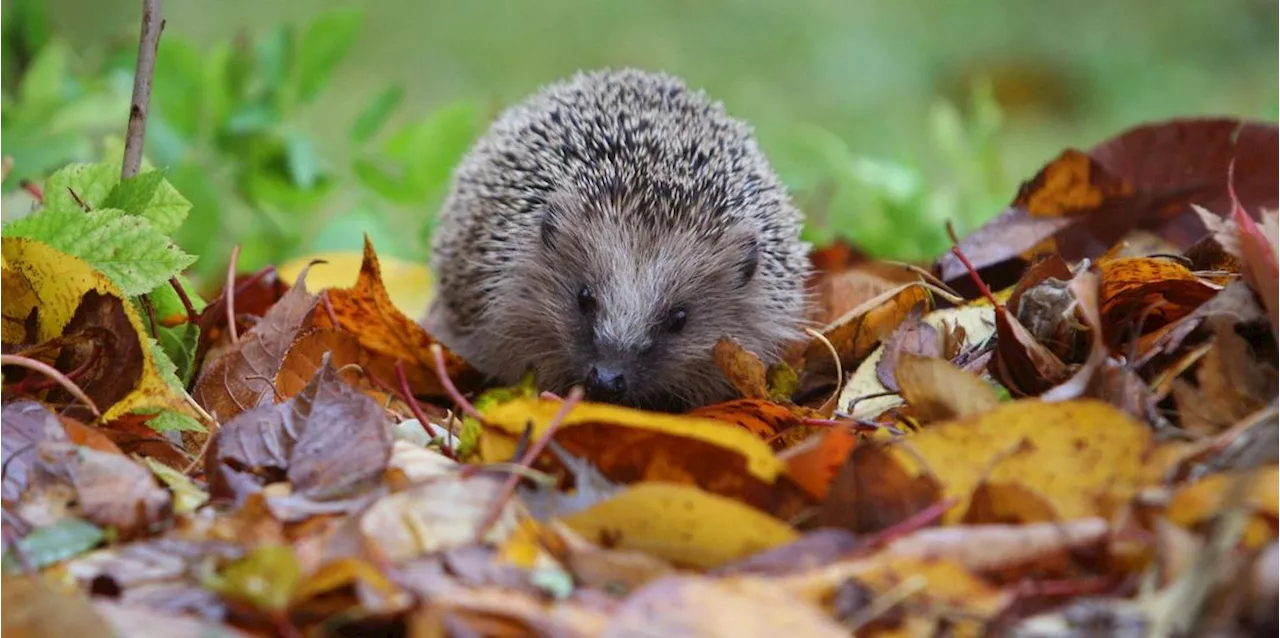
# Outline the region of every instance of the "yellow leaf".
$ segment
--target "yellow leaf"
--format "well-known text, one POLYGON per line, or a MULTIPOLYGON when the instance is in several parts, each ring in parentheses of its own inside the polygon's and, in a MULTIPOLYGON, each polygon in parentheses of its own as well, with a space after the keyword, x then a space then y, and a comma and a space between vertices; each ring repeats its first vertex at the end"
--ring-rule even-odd
POLYGON ((691 486, 667 483, 649 482, 637 484, 607 500, 562 519, 565 524, 593 542, 619 548, 647 552, 678 564, 702 568, 711 568, 794 540, 799 535, 790 526, 755 509, 733 500, 712 494, 691 486))
POLYGON ((1251 547, 1258 547, 1275 537, 1267 520, 1274 521, 1280 513, 1280 469, 1275 464, 1258 469, 1251 477, 1241 477, 1236 472, 1222 472, 1209 475, 1196 482, 1182 487, 1174 496, 1168 507, 1167 515, 1172 522, 1190 528, 1206 523, 1221 513, 1226 503, 1226 497, 1234 488, 1233 483, 1240 478, 1249 483, 1242 505, 1252 513, 1245 529, 1245 544, 1251 547))
MULTIPOLYGON (((394 305, 407 316, 420 318, 424 315, 432 297, 433 281, 431 273, 426 265, 385 256, 379 256, 383 284, 394 305)), ((327 262, 315 264, 308 273, 306 284, 308 291, 315 293, 327 288, 342 289, 354 287, 360 272, 363 258, 361 252, 329 252, 303 256, 288 262, 279 267, 279 273, 284 281, 295 281, 303 269, 315 259, 327 262)))
POLYGON ((1090 399, 1050 403, 1032 399, 1010 402, 988 412, 968 418, 935 424, 889 448, 908 471, 933 472, 943 487, 945 496, 960 499, 943 518, 949 524, 963 519, 975 489, 981 482, 1018 484, 1047 500, 1061 520, 1094 516, 1107 516, 1119 505, 1127 501, 1139 487, 1158 483, 1160 473, 1174 457, 1156 448, 1150 429, 1108 404, 1090 399))
POLYGON ((43 342, 59 336, 71 321, 86 294, 92 293, 121 300, 122 310, 133 333, 127 338, 138 339, 141 350, 142 370, 135 386, 128 394, 110 406, 98 405, 104 410, 103 422, 111 421, 137 409, 158 407, 177 411, 195 417, 195 413, 184 399, 159 375, 145 327, 133 306, 114 284, 84 261, 62 253, 45 244, 25 238, 4 238, 0 244, 7 270, 4 279, 4 293, 16 292, 15 297, 6 296, 3 309, 6 343, 20 343, 24 336, 30 341, 43 342), (21 326, 32 310, 37 309, 37 335, 21 335, 15 326, 21 326))

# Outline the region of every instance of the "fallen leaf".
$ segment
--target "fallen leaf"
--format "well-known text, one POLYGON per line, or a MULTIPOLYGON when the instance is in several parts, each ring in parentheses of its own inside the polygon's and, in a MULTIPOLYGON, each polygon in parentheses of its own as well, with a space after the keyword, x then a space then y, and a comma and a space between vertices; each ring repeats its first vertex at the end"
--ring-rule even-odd
POLYGON ((305 270, 295 285, 279 299, 255 326, 240 337, 239 342, 208 362, 197 379, 192 396, 219 422, 225 423, 244 412, 258 406, 271 405, 275 400, 274 380, 289 347, 298 333, 306 329, 313 319, 312 313, 319 299, 305 291, 305 270))
POLYGON ((1128 258, 1098 261, 1098 265, 1102 280, 1101 307, 1102 325, 1119 327, 1128 324, 1137 326, 1144 333, 1180 319, 1217 294, 1220 288, 1197 277, 1183 265, 1168 259, 1156 258, 1128 258))
POLYGON ((3 615, 2 632, 5 636, 24 638, 43 638, 49 636, 106 636, 111 634, 109 626, 95 610, 88 598, 82 595, 70 594, 55 588, 39 575, 11 575, 7 573, 2 578, 3 606, 11 611, 3 615))
MULTIPOLYGON (((356 335, 360 343, 370 356, 368 370, 387 381, 395 379, 395 364, 402 361, 409 386, 417 395, 442 397, 447 395, 441 382, 435 375, 431 347, 439 342, 396 307, 384 286, 378 258, 370 241, 366 238, 362 265, 356 284, 349 289, 330 289, 325 292, 332 310, 332 317, 326 312, 316 313, 315 320, 316 327, 346 330, 356 335)), ((457 386, 465 391, 478 386, 482 376, 455 354, 442 346, 446 373, 457 386)))
MULTIPOLYGON (((434 552, 475 543, 480 526, 484 522, 500 493, 501 479, 490 476, 479 475, 466 479, 434 479, 384 497, 373 503, 359 518, 361 535, 392 563, 399 563, 434 552)), ((514 531, 517 521, 515 505, 510 502, 503 505, 498 518, 482 537, 486 543, 499 543, 514 531)))
POLYGON ((857 437, 847 430, 832 428, 822 433, 812 445, 805 445, 791 448, 787 456, 788 472, 792 479, 816 501, 826 500, 831 483, 858 441, 857 437))
POLYGON ((627 599, 599 635, 606 638, 623 638, 659 636, 733 636, 742 638, 786 636, 840 637, 849 636, 848 631, 814 607, 787 594, 762 584, 728 582, 677 576, 662 579, 651 583, 627 599))
POLYGON ((282 404, 262 405, 241 414, 220 429, 209 451, 207 471, 210 475, 211 491, 215 497, 234 497, 238 500, 269 482, 287 479, 293 490, 291 497, 269 498, 275 508, 298 500, 320 507, 344 508, 355 506, 351 499, 358 499, 379 483, 389 458, 392 444, 390 426, 380 407, 372 400, 341 381, 331 366, 326 364, 300 394, 282 404))
POLYGON ((1257 548, 1275 538, 1275 524, 1280 512, 1280 470, 1274 465, 1270 465, 1251 472, 1251 476, 1241 476, 1241 472, 1225 472, 1212 474, 1192 483, 1182 486, 1173 496, 1166 511, 1166 516, 1175 524, 1188 528, 1205 525, 1221 515, 1236 481, 1244 481, 1244 500, 1236 506, 1246 509, 1249 515, 1243 535, 1247 546, 1257 548))
MULTIPOLYGON (((425 264, 383 256, 379 259, 381 278, 389 298, 401 312, 410 317, 424 317, 432 296, 433 284, 431 272, 425 264)), ((349 288, 356 284, 365 258, 358 252, 328 252, 299 257, 279 266, 278 271, 281 277, 287 281, 296 280, 303 270, 309 268, 307 288, 316 294, 325 289, 349 288)))
POLYGON ((817 412, 797 407, 789 407, 763 399, 742 399, 704 406, 690 411, 689 416, 699 418, 708 418, 734 424, 751 432, 763 440, 768 440, 792 428, 801 426, 802 419, 806 417, 817 418, 817 412))
POLYGON ((752 399, 767 399, 769 395, 767 384, 765 367, 757 355, 744 349, 735 341, 727 337, 718 340, 712 353, 716 363, 738 392, 741 397, 752 399))
POLYGON ((613 497, 584 510, 562 518, 563 523, 588 539, 606 547, 643 551, 672 562, 678 566, 691 566, 705 569, 792 541, 798 534, 788 525, 746 505, 687 485, 647 481, 634 485, 613 497))
POLYGON ((895 373, 898 356, 903 353, 928 357, 938 357, 941 353, 941 339, 936 328, 922 320, 921 312, 922 306, 917 306, 883 343, 883 351, 876 366, 877 379, 889 391, 896 392, 900 390, 895 373))
POLYGON ((1150 429, 1115 408, 1093 399, 1045 403, 1033 399, 1010 402, 980 415, 934 425, 889 446, 887 451, 908 476, 934 476, 943 489, 943 496, 960 499, 944 516, 946 523, 962 520, 974 490, 982 482, 1019 484, 1051 504, 1059 520, 1110 515, 1142 486, 1156 484, 1162 471, 1172 465, 1173 454, 1164 454, 1154 443, 1150 429))
POLYGON ((832 482, 826 499, 815 516, 819 526, 843 528, 861 534, 878 532, 903 521, 942 500, 944 486, 927 474, 914 474, 881 445, 865 444, 854 448, 832 482))
MULTIPOLYGON (((735 498, 782 518, 797 513, 807 499, 783 474, 785 467, 766 443, 744 429, 713 419, 642 411, 605 404, 578 403, 562 421, 553 440, 573 457, 588 459, 607 477, 618 482, 661 481, 695 485, 714 494, 735 498)), ((560 408, 560 401, 524 398, 498 404, 483 413, 487 427, 480 438, 481 458, 490 461, 504 461, 514 457, 517 441, 529 427, 532 441, 541 437, 560 408)), ((560 464, 545 454, 534 467, 552 469, 560 464)))
MULTIPOLYGON (((847 373, 872 352, 882 339, 886 337, 920 305, 925 313, 932 309, 932 299, 928 288, 918 283, 903 285, 883 293, 865 302, 830 324, 823 331, 824 338, 831 343, 839 357, 839 366, 847 373)), ((826 344, 816 339, 809 343, 804 358, 803 377, 828 379, 834 376, 837 366, 826 344)))
POLYGON ((980 414, 994 408, 999 404, 999 400, 991 386, 976 376, 963 371, 948 361, 934 357, 903 351, 898 356, 896 373, 902 396, 913 411, 913 416, 923 424, 966 417, 980 414))

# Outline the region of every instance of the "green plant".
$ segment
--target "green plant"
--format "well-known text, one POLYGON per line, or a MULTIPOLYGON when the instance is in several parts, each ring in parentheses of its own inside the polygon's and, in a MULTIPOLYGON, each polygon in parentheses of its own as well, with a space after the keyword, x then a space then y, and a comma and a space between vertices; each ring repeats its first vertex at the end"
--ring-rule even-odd
POLYGON ((859 155, 837 136, 817 126, 797 126, 791 133, 786 153, 807 165, 786 173, 798 191, 812 194, 801 202, 809 216, 805 232, 808 239, 820 245, 839 239, 852 241, 876 257, 905 259, 929 259, 946 250, 949 243, 944 227, 949 220, 961 235, 995 215, 1007 200, 1010 186, 1001 166, 997 142, 1003 117, 987 83, 974 85, 967 115, 947 100, 935 102, 929 123, 930 155, 917 161, 900 161, 859 155))

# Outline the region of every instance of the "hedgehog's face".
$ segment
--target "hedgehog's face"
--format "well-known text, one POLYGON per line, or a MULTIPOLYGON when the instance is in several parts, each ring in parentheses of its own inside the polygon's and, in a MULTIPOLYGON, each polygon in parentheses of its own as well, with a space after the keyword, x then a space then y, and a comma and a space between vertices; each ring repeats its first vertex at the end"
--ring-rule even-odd
POLYGON ((589 399, 654 409, 682 409, 727 398, 732 390, 711 356, 715 344, 722 336, 732 336, 747 349, 772 354, 779 346, 777 335, 791 327, 772 325, 780 320, 765 307, 767 300, 756 275, 760 255, 755 232, 734 227, 711 233, 705 229, 649 230, 635 219, 595 211, 546 218, 540 237, 531 240, 529 265, 516 276, 523 300, 520 332, 539 333, 548 344, 530 361, 543 387, 563 392, 574 385, 583 385, 589 399))

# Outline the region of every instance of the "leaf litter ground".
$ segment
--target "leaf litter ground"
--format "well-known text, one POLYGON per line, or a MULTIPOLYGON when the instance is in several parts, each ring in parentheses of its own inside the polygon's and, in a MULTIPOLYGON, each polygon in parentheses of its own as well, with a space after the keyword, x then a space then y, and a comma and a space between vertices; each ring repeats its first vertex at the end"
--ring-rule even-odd
POLYGON ((238 277, 209 305, 179 306, 166 280, 189 259, 165 240, 190 205, 153 173, 116 181, 119 166, 75 166, 48 179, 46 208, 4 233, 4 574, 5 630, 20 635, 393 635, 717 636, 1136 635, 1274 634, 1277 596, 1276 127, 1223 120, 1180 120, 1135 128, 1087 152, 1069 149, 1026 182, 1006 210, 933 263, 906 267, 868 261, 847 244, 814 252, 814 339, 771 368, 727 338, 711 352, 741 397, 674 416, 538 394, 532 382, 494 389, 397 306, 371 244, 344 288, 309 284, 307 267, 238 277), (101 243, 72 231, 86 214, 104 231, 101 243))

